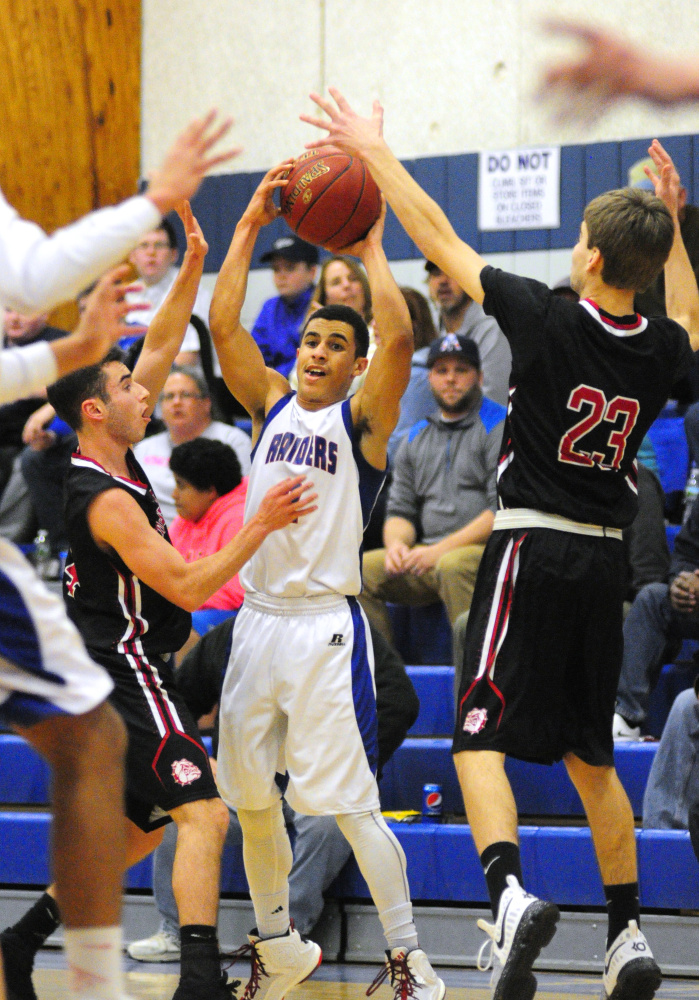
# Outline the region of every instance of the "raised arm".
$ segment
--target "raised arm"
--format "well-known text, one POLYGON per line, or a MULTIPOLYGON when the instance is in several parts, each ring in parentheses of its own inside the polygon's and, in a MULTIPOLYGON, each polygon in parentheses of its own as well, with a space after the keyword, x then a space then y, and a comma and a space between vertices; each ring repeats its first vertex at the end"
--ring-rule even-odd
POLYGON ((699 350, 699 288, 681 234, 678 203, 681 184, 679 175, 671 158, 656 138, 648 150, 659 172, 659 176, 646 168, 646 173, 653 183, 656 195, 662 200, 672 215, 674 223, 674 240, 665 268, 665 294, 667 316, 675 320, 687 330, 693 351, 699 350))
POLYGON ((364 383, 357 393, 350 399, 354 425, 362 428, 360 447, 365 458, 377 468, 385 467, 387 442, 397 423, 400 411, 400 400, 408 384, 414 347, 412 325, 405 300, 392 275, 382 245, 382 240, 386 210, 384 200, 380 217, 363 241, 344 250, 360 257, 366 270, 372 297, 377 347, 369 365, 364 383))
POLYGON ((110 489, 99 495, 91 504, 88 515, 89 526, 95 542, 105 551, 114 550, 137 577, 172 603, 189 611, 194 611, 241 569, 271 532, 289 525, 317 509, 313 502, 317 495, 307 493, 312 485, 302 476, 283 480, 268 490, 257 512, 242 528, 233 539, 217 552, 190 563, 186 562, 176 549, 151 527, 144 513, 133 497, 121 489, 110 489))
POLYGON ((150 411, 154 408, 160 393, 179 351, 191 317, 208 247, 198 223, 191 211, 189 203, 185 202, 178 211, 184 225, 187 242, 187 247, 180 270, 165 300, 153 317, 147 331, 141 352, 133 372, 134 379, 146 388, 150 395, 150 411))
POLYGON ((120 280, 130 271, 126 265, 107 273, 98 283, 88 298, 85 309, 75 331, 67 336, 51 342, 43 341, 21 347, 6 349, 0 353, 0 404, 34 394, 60 377, 76 369, 99 361, 124 333, 123 318, 134 307, 125 301, 125 293, 135 287, 120 280))
POLYGON ((73 298, 107 270, 122 261, 144 234, 157 227, 161 217, 182 201, 193 196, 206 173, 215 166, 238 154, 239 150, 231 150, 218 154, 213 153, 213 147, 231 127, 230 119, 217 124, 215 111, 195 120, 179 135, 159 169, 153 173, 147 193, 129 199, 117 206, 98 210, 48 236, 35 224, 22 219, 0 194, 0 303, 23 312, 42 311, 73 298))
POLYGON ((328 137, 308 145, 312 147, 331 143, 351 155, 359 156, 367 162, 371 172, 406 231, 426 257, 456 281, 469 296, 480 303, 485 298, 479 275, 486 263, 476 252, 459 238, 442 210, 413 179, 393 154, 383 138, 383 110, 378 101, 374 101, 372 118, 360 118, 337 89, 329 88, 335 104, 314 93, 309 96, 328 115, 329 120, 301 114, 301 119, 328 132, 328 137))
POLYGON ((241 325, 240 317, 246 294, 249 269, 256 240, 261 228, 275 219, 280 213, 273 200, 274 189, 285 185, 285 176, 294 161, 287 160, 268 171, 253 195, 249 204, 236 227, 228 253, 219 273, 213 293, 209 317, 210 330, 226 385, 230 391, 243 405, 253 419, 253 441, 257 437, 267 412, 276 401, 289 391, 288 381, 274 370, 266 368, 261 351, 249 332, 241 325))

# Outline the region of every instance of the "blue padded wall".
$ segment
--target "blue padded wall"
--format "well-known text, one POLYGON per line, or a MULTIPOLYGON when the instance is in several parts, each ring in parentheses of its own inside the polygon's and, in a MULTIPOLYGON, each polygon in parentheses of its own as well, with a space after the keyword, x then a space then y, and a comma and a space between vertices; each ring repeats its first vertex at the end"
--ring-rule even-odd
MULTIPOLYGON (((530 230, 481 233, 477 227, 478 154, 474 153, 419 158, 403 162, 407 169, 444 210, 460 236, 481 253, 489 253, 570 248, 576 243, 584 205, 592 198, 610 189, 626 185, 630 164, 645 156, 652 137, 631 140, 561 147, 561 216, 559 229, 530 230)), ((205 266, 208 272, 218 272, 222 263, 235 227, 263 173, 218 174, 205 180, 192 203, 210 247, 205 266)), ((663 137, 663 142, 675 160, 692 204, 699 184, 699 141, 690 135, 663 137)), ((384 243, 389 260, 405 260, 421 257, 420 253, 389 208, 386 225, 384 243)), ((287 227, 281 219, 261 231, 252 265, 259 268, 259 257, 287 227)), ((178 219, 176 223, 182 240, 182 230, 178 219)))

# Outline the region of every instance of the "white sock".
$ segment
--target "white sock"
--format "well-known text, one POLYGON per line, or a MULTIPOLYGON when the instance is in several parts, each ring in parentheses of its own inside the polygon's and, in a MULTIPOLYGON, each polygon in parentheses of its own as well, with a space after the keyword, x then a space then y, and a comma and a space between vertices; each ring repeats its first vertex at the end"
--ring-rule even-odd
POLYGON ((245 869, 256 918, 258 932, 261 938, 277 937, 285 934, 289 927, 289 895, 288 878, 293 862, 293 856, 283 817, 281 799, 275 806, 265 810, 238 810, 238 816, 243 833, 243 854, 245 869))
POLYGON ((122 971, 122 931, 120 926, 114 927, 82 928, 64 929, 64 946, 69 975, 69 995, 76 1000, 120 1000, 124 995, 122 971))
POLYGON ((417 934, 413 919, 406 869, 406 860, 402 847, 385 822, 380 812, 366 812, 351 814, 342 814, 335 816, 341 831, 352 847, 359 868, 368 886, 377 909, 388 945, 391 949, 398 947, 414 948, 418 946, 417 934))

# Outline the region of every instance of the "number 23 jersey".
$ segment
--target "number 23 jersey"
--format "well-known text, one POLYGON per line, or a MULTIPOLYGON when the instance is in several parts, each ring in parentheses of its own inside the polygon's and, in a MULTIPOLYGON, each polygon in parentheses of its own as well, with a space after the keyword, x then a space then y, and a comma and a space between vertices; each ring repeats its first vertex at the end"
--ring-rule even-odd
POLYGON ((554 295, 544 284, 486 266, 481 273, 485 312, 495 317, 510 343, 513 358, 509 402, 498 469, 499 507, 535 509, 581 522, 624 528, 633 521, 638 508, 635 457, 642 440, 668 398, 672 385, 691 369, 694 358, 685 329, 666 317, 610 316, 589 299, 575 303, 554 295))

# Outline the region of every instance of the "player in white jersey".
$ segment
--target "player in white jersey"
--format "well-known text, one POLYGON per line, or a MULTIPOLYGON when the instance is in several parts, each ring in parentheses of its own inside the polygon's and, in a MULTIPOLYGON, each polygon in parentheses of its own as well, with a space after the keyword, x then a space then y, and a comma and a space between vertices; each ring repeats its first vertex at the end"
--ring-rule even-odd
MULTIPOLYGON (((113 686, 106 672, 91 661, 59 598, 49 593, 17 548, 0 539, 0 719, 25 737, 51 764, 53 783, 53 871, 66 927, 65 940, 72 998, 112 1000, 122 997, 120 916, 124 850, 123 803, 123 759, 126 743, 123 722, 105 700, 113 686)), ((213 113, 189 125, 176 141, 146 193, 114 208, 100 210, 49 237, 37 226, 21 219, 0 194, 0 303, 25 311, 42 310, 74 296, 108 267, 119 261, 156 222, 182 200, 194 194, 207 171, 233 154, 212 154, 212 148, 230 124, 215 125, 213 113)), ((80 367, 98 361, 123 333, 122 319, 129 310, 120 280, 127 272, 122 267, 98 282, 76 332, 60 340, 3 351, 0 355, 0 402, 19 398, 80 367)), ((14 941, 6 972, 11 1000, 33 990, 19 939, 14 941)), ((34 917, 47 937, 56 918, 55 901, 42 897, 34 917)), ((0 997, 4 997, 3 975, 0 968, 0 997)))
POLYGON ((288 875, 293 859, 282 816, 280 782, 292 807, 305 814, 334 815, 351 846, 377 906, 388 945, 387 962, 378 979, 390 976, 395 995, 440 1000, 446 991, 417 942, 403 851, 381 816, 376 781, 376 712, 371 641, 367 622, 356 598, 361 589, 360 556, 363 530, 387 470, 387 442, 398 420, 400 399, 408 383, 413 346, 410 318, 402 296, 391 275, 381 244, 385 212, 364 240, 351 249, 365 264, 373 297, 378 346, 361 390, 346 400, 352 380, 367 369, 368 330, 361 316, 346 306, 323 307, 311 316, 302 332, 297 361, 298 393, 291 393, 287 379, 265 365, 259 348, 240 322, 251 258, 259 229, 277 216, 272 194, 283 182, 289 162, 272 169, 258 187, 236 230, 213 295, 209 322, 226 383, 252 416, 254 446, 245 517, 252 516, 268 485, 309 468, 318 497, 318 512, 280 531, 276 543, 264 542, 239 577, 247 594, 238 618, 222 696, 218 780, 223 799, 238 811, 244 838, 244 860, 257 923, 245 949, 251 952, 252 972, 244 997, 277 1000, 314 971, 321 958, 320 949, 291 929, 288 910, 288 875))

